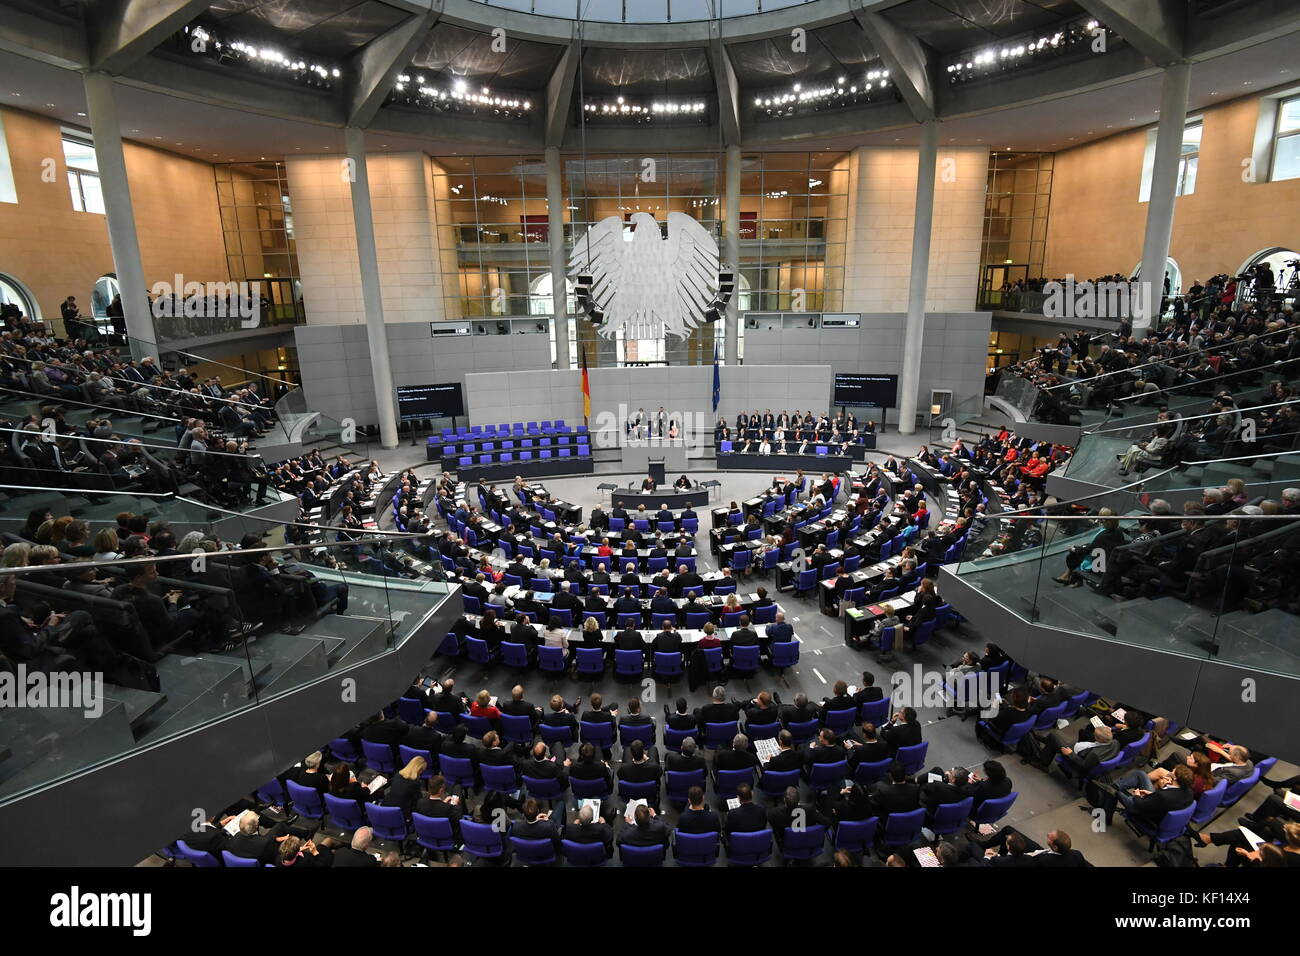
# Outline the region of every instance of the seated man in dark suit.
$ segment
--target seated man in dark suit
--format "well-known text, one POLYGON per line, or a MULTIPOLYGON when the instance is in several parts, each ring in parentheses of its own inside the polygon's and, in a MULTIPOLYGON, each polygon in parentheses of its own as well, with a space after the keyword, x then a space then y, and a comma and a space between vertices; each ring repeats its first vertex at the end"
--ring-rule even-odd
POLYGON ((451 677, 442 682, 437 692, 430 695, 430 708, 439 712, 448 713, 455 715, 466 712, 469 706, 468 698, 455 690, 455 681, 451 677))
POLYGON ((661 503, 660 508, 655 517, 657 522, 672 522, 674 519, 672 512, 668 510, 666 503, 661 503))
POLYGON ((627 713, 619 719, 618 724, 622 726, 636 727, 654 726, 654 719, 642 711, 642 703, 639 697, 631 697, 627 703, 627 713))
POLYGON ((724 687, 720 685, 713 689, 710 703, 696 709, 695 714, 697 722, 697 727, 703 739, 706 723, 724 723, 737 722, 739 718, 739 708, 733 703, 727 701, 724 687))
POLYGON ((852 697, 857 705, 881 700, 885 696, 882 688, 875 686, 875 674, 865 670, 862 674, 862 685, 852 697))
POLYGON ((823 728, 815 739, 809 743, 805 755, 805 770, 810 776, 815 765, 843 761, 847 761, 848 752, 844 743, 838 739, 834 732, 828 728, 823 728))
MULTIPOLYGON (((608 723, 612 730, 616 725, 616 720, 618 709, 616 704, 612 704, 608 707, 603 706, 603 696, 598 693, 592 693, 589 698, 590 709, 581 714, 580 722, 587 723, 608 723)), ((605 749, 604 756, 606 760, 610 759, 611 753, 610 749, 605 749)))
MULTIPOLYGON (((673 584, 678 590, 678 596, 685 596, 686 590, 691 590, 695 593, 703 593, 703 580, 701 575, 690 569, 688 565, 678 563, 678 574, 674 579, 673 584)), ((708 610, 704 606, 699 610, 708 610)))
POLYGON ((892 758, 889 745, 879 740, 875 727, 869 721, 863 723, 860 730, 861 741, 849 739, 848 759, 851 772, 856 773, 858 766, 863 763, 877 764, 884 760, 892 758))
POLYGON ((373 832, 369 826, 363 826, 358 828, 353 834, 350 846, 340 848, 334 852, 332 866, 337 867, 379 867, 379 862, 370 851, 370 845, 373 838, 373 832))
POLYGON ((786 772, 794 770, 802 770, 805 764, 805 757, 795 745, 793 735, 787 730, 782 729, 778 734, 776 739, 779 752, 772 756, 764 768, 764 772, 786 772))
POLYGON ((846 681, 838 680, 833 684, 833 697, 823 698, 822 714, 824 720, 828 711, 856 710, 857 705, 854 699, 848 693, 848 685, 846 681))
POLYGON ((437 711, 430 711, 422 724, 410 728, 404 742, 406 746, 416 749, 428 751, 435 759, 441 750, 441 746, 444 736, 437 728, 438 720, 437 711))
POLYGON ((524 801, 522 808, 523 819, 513 822, 509 831, 510 836, 525 839, 543 839, 551 841, 557 850, 559 849, 559 825, 550 819, 550 813, 542 811, 540 802, 531 796, 524 801))
POLYGON ((650 608, 652 615, 672 615, 675 621, 678 613, 678 608, 676 604, 665 589, 659 589, 656 593, 651 602, 650 608))
POLYGON ((927 812, 927 819, 931 821, 937 807, 946 804, 957 803, 965 799, 965 788, 969 778, 969 772, 964 767, 957 767, 948 770, 942 774, 942 780, 924 783, 921 788, 921 802, 927 812))
POLYGON ((698 786, 692 786, 687 793, 688 805, 678 817, 677 832, 696 834, 700 833, 721 832, 721 824, 716 813, 706 806, 704 789, 698 786))
POLYGON ((751 747, 748 738, 743 734, 736 734, 732 739, 730 748, 719 749, 714 758, 714 772, 725 770, 743 770, 751 768, 758 770, 761 766, 761 762, 751 747))
POLYGON ((883 817, 896 812, 910 812, 920 807, 920 787, 908 779, 901 762, 895 761, 889 769, 888 779, 878 781, 871 789, 869 794, 872 804, 878 815, 883 817))
POLYGON ((801 805, 799 787, 787 787, 780 803, 768 812, 769 827, 773 830, 775 842, 782 847, 787 828, 797 828, 801 829, 816 825, 823 825, 829 829, 835 822, 824 814, 816 805, 801 805))
POLYGON ((704 756, 699 753, 698 747, 693 737, 688 737, 681 743, 679 752, 668 751, 665 758, 665 771, 670 772, 689 772, 707 769, 704 756))
POLYGON ((794 698, 793 704, 789 704, 781 706, 780 715, 782 724, 787 727, 793 722, 800 723, 820 719, 818 709, 815 705, 810 705, 806 695, 802 693, 797 693, 794 698))
POLYGON ((259 818, 257 813, 250 810, 240 815, 237 832, 225 838, 221 848, 236 856, 246 859, 254 859, 261 863, 273 863, 278 855, 278 845, 276 837, 269 833, 264 835, 259 832, 259 818))
POLYGON ((516 619, 516 623, 512 626, 508 642, 525 646, 530 652, 534 651, 538 643, 538 633, 537 629, 526 615, 521 613, 516 619))
POLYGON ((794 634, 792 625, 787 622, 783 611, 777 611, 774 622, 765 627, 765 636, 769 646, 774 643, 789 643, 793 638, 794 634))
POLYGON ((636 564, 633 562, 624 562, 624 572, 619 582, 620 587, 626 591, 629 590, 634 594, 639 595, 641 582, 636 570, 636 564))
POLYGON ((982 764, 983 778, 977 773, 971 773, 967 782, 963 788, 963 795, 973 797, 972 813, 977 812, 986 800, 1007 797, 1012 792, 1012 783, 1003 765, 995 759, 989 759, 982 764))
POLYGON ((612 858, 613 852, 614 835, 604 816, 598 816, 590 805, 583 807, 578 811, 574 822, 564 827, 562 835, 563 840, 574 843, 601 843, 605 848, 606 859, 612 858))
POLYGON ((459 823, 463 815, 460 796, 446 794, 445 778, 440 774, 433 774, 426 783, 426 795, 421 798, 415 808, 415 812, 425 816, 451 819, 454 838, 459 839, 459 823))
POLYGON ((570 581, 560 581, 559 588, 552 600, 552 608, 559 610, 568 610, 576 625, 582 605, 581 600, 570 591, 570 581))
POLYGON ((646 805, 638 805, 633 815, 633 823, 629 824, 625 821, 620 832, 619 845, 646 846, 658 845, 667 847, 669 843, 669 831, 663 822, 657 819, 656 810, 646 805))
POLYGON ((565 758, 563 748, 557 743, 553 754, 543 740, 536 740, 527 755, 519 761, 518 768, 521 775, 537 779, 559 781, 562 788, 566 786, 567 772, 566 765, 570 762, 565 758))
POLYGON ((664 628, 656 636, 653 641, 652 650, 657 653, 680 653, 682 649, 682 638, 674 622, 665 622, 664 628))
MULTIPOLYGON (((643 741, 636 739, 631 742, 617 772, 617 780, 630 783, 656 783, 661 779, 663 771, 658 761, 657 749, 653 747, 647 748, 643 741)), ((652 799, 651 805, 655 805, 657 801, 652 799)))
POLYGON ((729 634, 729 642, 734 656, 734 648, 748 646, 758 646, 762 644, 759 637, 752 627, 748 615, 742 615, 739 622, 739 626, 729 634))
POLYGON ((892 755, 896 755, 901 747, 918 745, 922 739, 922 731, 914 709, 910 707, 905 707, 895 712, 889 724, 880 731, 880 738, 890 747, 892 755))
POLYGON ((642 608, 637 589, 630 589, 623 590, 622 595, 618 599, 615 605, 615 611, 617 615, 634 614, 640 619, 642 612, 642 608))
POLYGON ((767 815, 763 808, 753 802, 753 789, 748 783, 742 783, 737 789, 738 807, 726 811, 723 830, 725 837, 729 839, 733 833, 748 833, 768 829, 767 815))

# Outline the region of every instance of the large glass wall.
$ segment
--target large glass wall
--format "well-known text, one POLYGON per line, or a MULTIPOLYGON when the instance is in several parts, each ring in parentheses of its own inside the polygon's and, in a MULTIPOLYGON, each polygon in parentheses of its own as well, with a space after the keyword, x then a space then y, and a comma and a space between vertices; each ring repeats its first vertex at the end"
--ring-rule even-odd
POLYGON ((981 254, 980 306, 988 308, 1013 308, 1023 291, 1036 289, 1043 276, 1053 162, 1053 154, 1003 151, 990 154, 981 254))
MULTIPOLYGON (((553 314, 545 168, 542 156, 434 157, 434 195, 446 318, 543 316, 553 314)), ((747 154, 741 169, 739 309, 817 311, 841 308, 848 190, 847 154, 798 152, 747 154)), ((566 258, 590 226, 613 215, 628 221, 635 213, 648 213, 664 224, 670 211, 684 213, 697 220, 723 247, 724 160, 717 152, 639 156, 569 155, 562 158, 566 258)), ((572 354, 584 349, 589 365, 711 361, 715 329, 700 329, 685 342, 596 337, 589 324, 579 321, 572 354)), ((568 313, 576 309, 570 290, 568 313)))
POLYGON ((283 162, 269 162, 219 164, 214 167, 230 280, 237 282, 259 283, 263 299, 262 322, 268 324, 304 322, 305 316, 288 182, 283 162))

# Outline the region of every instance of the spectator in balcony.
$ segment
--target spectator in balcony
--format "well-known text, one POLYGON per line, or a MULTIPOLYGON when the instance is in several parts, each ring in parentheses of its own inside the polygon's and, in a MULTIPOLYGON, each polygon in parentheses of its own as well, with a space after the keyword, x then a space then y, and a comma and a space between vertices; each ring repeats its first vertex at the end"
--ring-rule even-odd
POLYGON ((1066 557, 1066 571, 1054 579, 1058 582, 1073 587, 1081 587, 1083 583, 1082 571, 1091 571, 1096 564, 1099 572, 1104 571, 1111 551, 1126 542, 1118 520, 1110 508, 1102 508, 1099 512, 1100 526, 1086 545, 1077 545, 1071 548, 1066 557))

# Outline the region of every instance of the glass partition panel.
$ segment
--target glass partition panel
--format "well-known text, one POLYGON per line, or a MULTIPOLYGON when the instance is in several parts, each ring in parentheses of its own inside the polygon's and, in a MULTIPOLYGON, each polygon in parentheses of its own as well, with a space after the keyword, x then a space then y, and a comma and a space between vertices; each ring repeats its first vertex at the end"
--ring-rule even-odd
MULTIPOLYGON (((420 539, 413 535, 369 535, 318 526, 295 525, 293 546, 267 547, 232 548, 199 531, 179 542, 182 554, 107 559, 38 546, 12 532, 0 572, 0 597, 21 613, 21 632, 4 646, 3 666, 26 679, 24 704, 0 710, 0 800, 7 799, 294 690, 397 647, 451 592, 440 567, 421 563, 405 549, 417 549, 420 539)), ((127 511, 147 506, 148 501, 117 495, 104 506, 127 511)), ((176 501, 170 501, 164 517, 179 522, 176 501)), ((284 526, 267 523, 271 538, 280 538, 284 526)))

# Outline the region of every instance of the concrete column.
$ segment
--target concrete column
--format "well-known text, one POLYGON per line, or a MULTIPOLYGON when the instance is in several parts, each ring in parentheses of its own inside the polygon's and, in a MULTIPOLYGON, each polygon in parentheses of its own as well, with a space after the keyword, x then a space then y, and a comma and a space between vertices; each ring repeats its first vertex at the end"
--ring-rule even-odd
MULTIPOLYGON (((1162 84, 1160 120, 1158 124, 1140 276, 1141 281, 1151 283, 1151 312, 1155 313, 1159 308, 1169 250, 1175 207, 1179 163, 1186 119, 1190 74, 1190 64, 1176 64, 1165 67, 1162 84)), ((1133 331, 1150 327, 1154 315, 1133 318, 1133 331)))
POLYGON ((921 124, 921 138, 918 154, 918 169, 909 283, 908 302, 899 403, 899 431, 904 434, 912 434, 915 428, 925 316, 925 308, 935 193, 938 131, 936 122, 932 120, 921 124))
POLYGON ((114 93, 114 82, 110 74, 92 71, 82 75, 100 177, 114 267, 120 290, 127 332, 132 341, 131 350, 134 358, 158 357, 155 329, 146 290, 114 93))
POLYGON ((556 338, 556 368, 562 370, 570 369, 569 339, 571 328, 571 320, 567 311, 567 259, 564 239, 565 201, 563 192, 562 169, 559 147, 547 147, 545 151, 548 221, 548 234, 552 283, 554 326, 556 338))
POLYGON ((739 235, 741 180, 741 151, 739 146, 731 145, 726 148, 724 245, 723 261, 735 271, 735 289, 726 310, 725 321, 725 364, 733 367, 739 365, 738 347, 739 336, 738 310, 740 290, 740 239, 739 235))
POLYGON ((379 422, 381 446, 385 448, 397 447, 398 439, 390 361, 383 309, 363 131, 360 127, 347 126, 345 130, 355 234, 369 349, 379 422))

